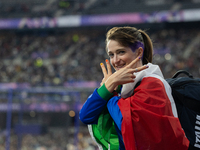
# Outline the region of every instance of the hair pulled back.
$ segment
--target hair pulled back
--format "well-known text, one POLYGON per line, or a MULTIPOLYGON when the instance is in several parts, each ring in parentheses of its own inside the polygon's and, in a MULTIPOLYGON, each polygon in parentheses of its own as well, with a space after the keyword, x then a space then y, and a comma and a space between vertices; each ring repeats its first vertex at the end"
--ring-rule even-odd
POLYGON ((150 38, 146 32, 140 29, 138 31, 138 29, 134 27, 128 27, 130 26, 125 27, 114 27, 109 30, 106 35, 106 46, 109 40, 114 40, 116 41, 121 45, 125 47, 128 47, 133 44, 137 41, 139 41, 143 43, 144 45, 143 55, 142 62, 143 64, 147 64, 148 62, 152 62, 153 54, 153 46, 152 42, 150 38))

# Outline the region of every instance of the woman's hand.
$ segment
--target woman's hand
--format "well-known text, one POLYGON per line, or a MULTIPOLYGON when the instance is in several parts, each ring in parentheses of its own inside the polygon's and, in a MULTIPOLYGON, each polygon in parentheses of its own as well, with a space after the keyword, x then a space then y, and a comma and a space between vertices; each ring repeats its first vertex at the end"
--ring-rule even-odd
POLYGON ((108 61, 106 62, 108 71, 107 72, 105 66, 102 66, 102 70, 104 75, 104 77, 101 84, 105 83, 105 85, 109 92, 113 92, 115 88, 119 85, 125 84, 127 83, 134 82, 135 77, 134 72, 138 72, 147 68, 149 67, 146 65, 136 68, 133 69, 134 65, 140 60, 140 57, 137 57, 137 58, 130 63, 130 64, 123 68, 119 70, 112 74, 111 67, 110 63, 108 61))
POLYGON ((105 67, 103 63, 100 63, 100 64, 104 77, 102 80, 103 81, 99 84, 102 86, 108 78, 112 75, 112 71, 110 61, 109 63, 108 59, 106 59, 106 67, 105 67), (107 67, 107 70, 106 68, 107 67))

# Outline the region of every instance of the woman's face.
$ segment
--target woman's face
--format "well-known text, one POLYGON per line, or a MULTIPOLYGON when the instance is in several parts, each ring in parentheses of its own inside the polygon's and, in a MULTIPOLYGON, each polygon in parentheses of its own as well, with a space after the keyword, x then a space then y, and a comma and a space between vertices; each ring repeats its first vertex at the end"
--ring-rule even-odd
MULTIPOLYGON (((125 47, 119 44, 117 41, 113 40, 109 40, 107 44, 107 51, 110 58, 111 65, 113 66, 116 71, 126 66, 131 62, 137 57, 136 52, 133 52, 130 47, 125 47)), ((132 68, 134 68, 138 67, 136 62, 136 65, 132 68)))

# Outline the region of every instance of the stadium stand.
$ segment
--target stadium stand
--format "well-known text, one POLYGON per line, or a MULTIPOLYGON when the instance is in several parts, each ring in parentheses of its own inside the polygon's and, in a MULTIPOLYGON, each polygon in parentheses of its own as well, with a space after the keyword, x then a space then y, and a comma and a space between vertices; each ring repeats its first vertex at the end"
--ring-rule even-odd
MULTIPOLYGON (((28 82, 33 86, 56 85, 62 85, 67 81, 100 81, 102 77, 101 70, 98 64, 108 57, 105 50, 105 30, 95 30, 91 33, 87 28, 85 31, 80 32, 72 31, 68 31, 65 33, 60 33, 54 34, 46 32, 37 34, 33 33, 23 34, 16 33, 4 34, 0 35, 1 47, 1 54, 0 56, 2 60, 0 64, 1 71, 0 82, 4 83, 13 82, 21 83, 28 82)), ((198 61, 199 55, 193 55, 195 47, 199 46, 198 42, 194 42, 194 39, 199 39, 199 29, 193 29, 162 29, 155 31, 149 31, 154 42, 155 61, 160 65, 166 78, 171 77, 174 72, 179 69, 186 69, 196 76, 199 76, 199 72, 196 71, 198 63, 196 62, 188 62, 189 64, 184 62, 185 59, 198 61), (166 60, 164 56, 169 53, 171 55, 171 59, 166 60), (169 75, 169 68, 171 72, 169 75), (183 63, 185 65, 179 65, 183 63), (195 66, 193 67, 187 65, 189 65, 195 66)))
POLYGON ((30 17, 34 18, 41 17, 55 17, 67 15, 82 15, 105 14, 123 13, 134 12, 146 12, 150 13, 154 11, 177 10, 186 9, 190 9, 199 8, 200 4, 199 0, 191 0, 189 1, 185 0, 179 1, 181 0, 125 0, 127 1, 117 0, 74 0, 37 0, 33 1, 29 0, 16 0, 18 1, 10 0, 1 0, 0 5, 0 18, 25 18, 30 17))
MULTIPOLYGON (((72 95, 64 95, 55 93, 51 94, 44 92, 47 87, 51 87, 64 89, 67 83, 90 81, 99 84, 103 77, 99 63, 104 61, 108 57, 105 50, 105 33, 112 25, 109 26, 79 27, 63 29, 24 29, 16 30, 18 29, 1 30, 0 37, 0 82, 1 86, 0 97, 0 117, 3 121, 0 122, 0 149, 6 149, 7 135, 6 127, 7 111, 4 107, 8 101, 9 91, 3 91, 2 87, 8 84, 16 83, 35 88, 39 87, 43 89, 43 93, 38 93, 34 94, 29 91, 15 91, 13 94, 13 104, 18 111, 13 111, 12 114, 10 140, 10 150, 75 150, 97 150, 95 143, 93 143, 86 126, 80 122, 76 122, 75 117, 69 117, 69 109, 73 109, 76 105, 76 98, 72 95), (38 135, 30 134, 17 135, 14 128, 19 121, 22 116, 22 124, 26 125, 38 123, 47 126, 47 132, 38 135), (41 105, 45 110, 47 106, 63 106, 64 111, 59 111, 60 107, 51 112, 39 111, 20 111, 19 105, 22 102, 28 106, 30 104, 41 105)), ((200 4, 197 0, 184 1, 176 0, 129 0, 125 1, 119 0, 73 0, 69 1, 63 0, 58 1, 54 0, 1 0, 0 5, 0 19, 31 17, 29 18, 46 16, 49 17, 56 17, 66 15, 75 15, 110 14, 134 12, 147 12, 167 10, 177 10, 199 8, 200 4)), ((181 22, 179 23, 168 23, 142 24, 132 25, 139 28, 146 29, 154 43, 154 63, 158 64, 163 72, 165 78, 169 78, 178 70, 183 69, 189 71, 195 77, 200 77, 200 55, 199 51, 200 45, 199 41, 200 37, 199 21, 188 23, 181 22)), ((91 92, 80 91, 80 107, 91 92)))

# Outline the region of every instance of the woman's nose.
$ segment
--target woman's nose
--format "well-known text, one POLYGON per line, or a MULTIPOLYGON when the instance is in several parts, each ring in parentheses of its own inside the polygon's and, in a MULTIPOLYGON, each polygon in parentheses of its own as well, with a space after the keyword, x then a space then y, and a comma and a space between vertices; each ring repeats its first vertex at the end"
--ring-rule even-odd
POLYGON ((116 55, 114 55, 113 62, 115 63, 119 62, 119 57, 116 55))

